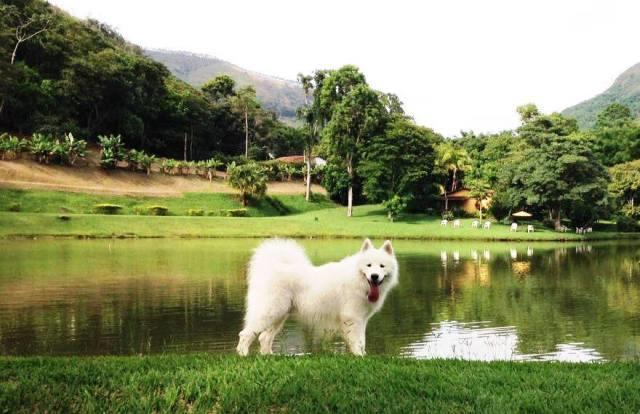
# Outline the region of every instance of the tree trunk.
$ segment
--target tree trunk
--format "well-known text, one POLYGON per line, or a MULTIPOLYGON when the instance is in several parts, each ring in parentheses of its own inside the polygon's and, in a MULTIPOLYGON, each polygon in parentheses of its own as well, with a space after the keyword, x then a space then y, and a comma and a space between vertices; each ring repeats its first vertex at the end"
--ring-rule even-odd
POLYGON ((559 206, 558 208, 554 209, 553 210, 554 220, 554 224, 555 230, 559 231, 561 227, 561 214, 559 206))
POLYGON ((306 174, 306 182, 305 199, 307 202, 310 201, 311 187, 311 151, 309 151, 305 150, 305 160, 307 169, 306 174))
POLYGON ((351 157, 349 157, 347 167, 347 171, 349 176, 348 199, 347 213, 347 217, 352 217, 353 209, 353 170, 351 157))
POLYGON ((189 152, 189 158, 193 160, 193 127, 191 123, 190 128, 190 133, 189 152))
POLYGON ((249 108, 245 107, 245 157, 248 158, 248 144, 249 140, 248 135, 248 109, 249 108))
POLYGON ((184 160, 186 163, 187 159, 187 144, 188 136, 186 131, 184 134, 184 160))

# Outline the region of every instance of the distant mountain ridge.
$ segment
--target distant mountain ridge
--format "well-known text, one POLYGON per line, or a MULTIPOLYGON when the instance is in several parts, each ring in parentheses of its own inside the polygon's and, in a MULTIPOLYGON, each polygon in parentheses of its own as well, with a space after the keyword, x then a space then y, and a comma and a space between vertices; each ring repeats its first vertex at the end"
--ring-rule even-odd
POLYGON ((210 56, 181 51, 157 50, 144 50, 145 55, 163 64, 177 77, 195 87, 200 87, 209 80, 219 75, 224 74, 231 76, 239 86, 251 85, 255 87, 257 96, 264 107, 274 111, 283 119, 291 121, 295 119, 296 111, 304 102, 304 92, 297 82, 263 74, 245 69, 226 61, 210 56))
POLYGON ((626 70, 616 78, 612 86, 602 93, 590 99, 568 108, 561 112, 565 115, 576 118, 581 128, 589 128, 594 125, 598 114, 608 106, 613 103, 617 103, 622 104, 630 108, 632 114, 637 118, 640 114, 640 63, 637 63, 626 70))

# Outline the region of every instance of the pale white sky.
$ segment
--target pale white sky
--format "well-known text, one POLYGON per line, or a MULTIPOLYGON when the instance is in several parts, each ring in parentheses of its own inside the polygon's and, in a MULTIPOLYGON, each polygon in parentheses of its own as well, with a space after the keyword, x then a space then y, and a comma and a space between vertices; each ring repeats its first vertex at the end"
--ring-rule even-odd
POLYGON ((51 2, 79 17, 92 17, 113 26, 127 39, 144 47, 187 51, 215 56, 248 69, 293 80, 298 72, 309 73, 318 68, 335 68, 348 63, 358 65, 374 88, 395 93, 403 100, 406 109, 418 122, 446 135, 457 135, 460 129, 490 132, 516 127, 518 123, 515 106, 533 101, 545 112, 558 111, 604 91, 623 70, 639 61, 637 19, 640 14, 640 2, 636 0, 439 0, 435 1, 283 0, 176 1, 156 0, 55 0, 51 2))

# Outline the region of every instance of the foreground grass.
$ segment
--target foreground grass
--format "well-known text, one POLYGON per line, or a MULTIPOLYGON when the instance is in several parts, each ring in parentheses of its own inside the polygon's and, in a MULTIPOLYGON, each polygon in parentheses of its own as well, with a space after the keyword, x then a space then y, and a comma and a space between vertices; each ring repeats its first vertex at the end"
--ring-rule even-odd
POLYGON ((402 221, 392 223, 387 220, 385 212, 378 206, 356 206, 354 218, 346 218, 344 208, 330 208, 286 216, 234 218, 220 217, 180 217, 172 216, 162 217, 123 215, 69 214, 70 219, 65 221, 59 219, 57 214, 21 213, 0 212, 0 238, 41 236, 62 237, 251 237, 258 238, 273 237, 360 238, 365 237, 403 239, 434 240, 520 240, 525 241, 602 240, 639 237, 639 234, 622 234, 598 230, 585 236, 568 233, 560 233, 540 228, 534 233, 510 232, 508 226, 495 224, 488 230, 471 228, 471 219, 463 220, 461 228, 441 227, 439 218, 424 216, 407 217, 402 221))
MULTIPOLYGON (((221 193, 187 193, 178 197, 156 197, 112 195, 54 191, 7 189, 0 189, 0 211, 8 211, 18 208, 20 212, 37 213, 92 214, 94 205, 102 203, 116 204, 123 207, 120 213, 124 215, 136 214, 136 208, 142 208, 157 205, 164 206, 169 209, 169 215, 184 216, 188 214, 188 210, 198 209, 203 211, 205 215, 221 216, 224 210, 243 208, 238 195, 221 193)), ((315 195, 312 203, 307 203, 302 195, 275 195, 263 199, 248 208, 248 214, 253 217, 274 216, 289 214, 293 214, 325 208, 336 207, 326 196, 315 195)))
POLYGON ((446 360, 419 361, 385 357, 356 358, 345 356, 282 357, 240 359, 235 356, 186 355, 136 357, 52 358, 0 358, 0 412, 277 412, 439 412, 637 412, 640 408, 640 363, 575 364, 559 363, 473 362, 446 360))

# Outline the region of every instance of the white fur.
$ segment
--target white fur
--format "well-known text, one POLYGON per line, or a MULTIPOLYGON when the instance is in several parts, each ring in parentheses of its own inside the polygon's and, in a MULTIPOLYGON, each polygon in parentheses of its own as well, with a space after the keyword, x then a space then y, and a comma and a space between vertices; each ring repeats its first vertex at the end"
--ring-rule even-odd
POLYGON ((248 288, 244 328, 239 334, 238 353, 243 356, 248 354, 252 343, 258 336, 261 354, 271 354, 273 341, 292 312, 298 315, 303 323, 341 334, 351 352, 357 355, 365 355, 365 330, 369 318, 381 308, 389 291, 398 283, 398 265, 390 242, 386 241, 380 249, 375 249, 367 238, 360 251, 337 262, 314 266, 307 257, 304 251, 295 241, 274 239, 263 242, 255 251, 248 268, 248 288), (369 282, 375 273, 382 279, 379 298, 375 303, 368 300, 369 282))

